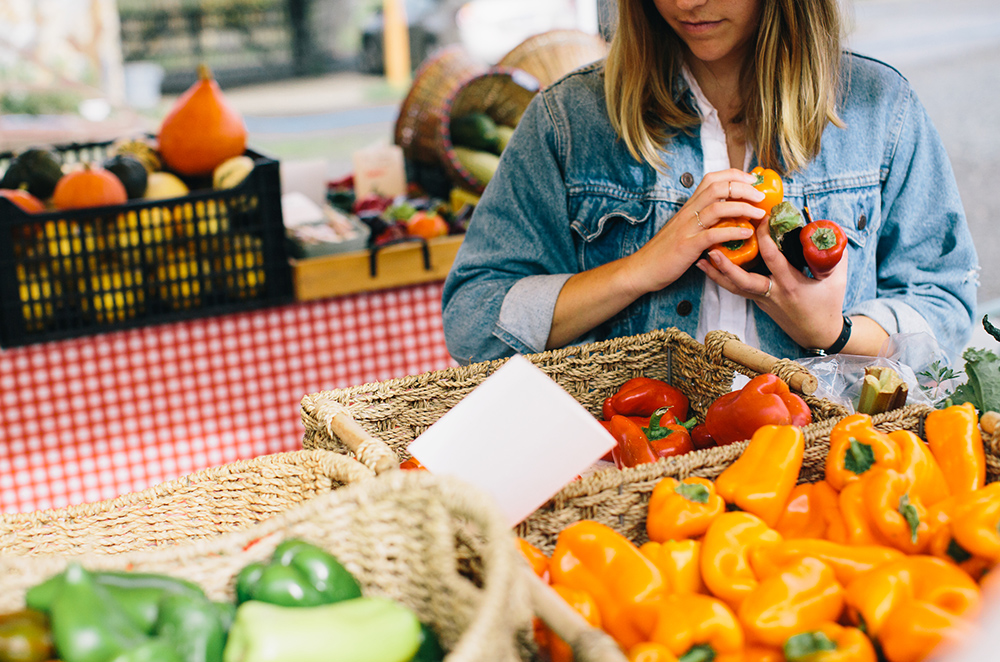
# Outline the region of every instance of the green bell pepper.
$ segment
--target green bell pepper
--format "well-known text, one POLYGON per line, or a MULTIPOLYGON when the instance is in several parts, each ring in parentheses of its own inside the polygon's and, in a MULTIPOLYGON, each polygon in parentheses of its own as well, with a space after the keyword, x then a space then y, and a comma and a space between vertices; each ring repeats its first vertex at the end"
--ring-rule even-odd
POLYGON ((414 612, 392 599, 380 597, 362 597, 330 604, 308 607, 287 607, 252 600, 239 605, 224 653, 223 662, 409 662, 417 652, 422 640, 421 625, 414 612))
POLYGON ((221 662, 227 635, 223 614, 218 606, 204 597, 193 597, 186 595, 174 594, 165 596, 160 603, 160 613, 156 628, 156 637, 170 645, 182 662, 221 662))
POLYGON ((94 577, 77 562, 72 562, 66 568, 60 585, 52 598, 48 611, 56 651, 63 662, 108 662, 119 655, 148 641, 148 637, 135 623, 128 613, 94 577))
POLYGON ((53 644, 48 620, 44 613, 31 609, 25 609, 19 611, 0 615, 0 662, 43 662, 53 658, 53 644))
POLYGON ((110 662, 184 662, 171 644, 161 639, 151 639, 146 642, 124 652, 116 657, 110 662))
POLYGON ((236 585, 237 604, 252 600, 290 607, 311 607, 361 597, 362 593, 358 582, 336 557, 319 547, 298 539, 288 539, 277 546, 269 562, 248 564, 238 575, 236 585))

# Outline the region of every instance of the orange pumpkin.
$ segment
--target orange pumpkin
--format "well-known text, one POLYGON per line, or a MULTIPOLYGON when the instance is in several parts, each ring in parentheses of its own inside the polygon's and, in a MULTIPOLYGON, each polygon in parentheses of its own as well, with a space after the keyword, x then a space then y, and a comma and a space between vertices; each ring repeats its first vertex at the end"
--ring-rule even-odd
POLYGON ((72 209, 123 204, 128 201, 126 190, 119 178, 109 171, 95 165, 85 164, 83 168, 66 173, 59 179, 53 192, 52 205, 58 209, 72 209))
POLYGON ((229 105, 207 66, 199 65, 199 80, 179 97, 162 122, 158 137, 160 156, 169 168, 182 175, 197 176, 210 175, 216 166, 232 157, 242 155, 246 150, 247 131, 242 115, 229 105))
POLYGON ((0 196, 8 199, 24 211, 28 213, 40 213, 45 211, 44 203, 26 190, 22 189, 0 189, 0 196))

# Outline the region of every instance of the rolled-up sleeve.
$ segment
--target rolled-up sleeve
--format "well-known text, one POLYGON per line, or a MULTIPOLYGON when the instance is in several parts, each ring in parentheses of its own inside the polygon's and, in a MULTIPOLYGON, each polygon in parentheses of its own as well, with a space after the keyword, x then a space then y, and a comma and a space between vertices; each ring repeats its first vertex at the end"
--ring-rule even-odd
POLYGON ((445 339, 450 355, 461 364, 544 350, 550 330, 556 301, 566 280, 577 271, 576 251, 568 217, 566 192, 556 124, 541 92, 529 105, 501 158, 499 167, 478 203, 462 245, 445 282, 442 302, 445 339))

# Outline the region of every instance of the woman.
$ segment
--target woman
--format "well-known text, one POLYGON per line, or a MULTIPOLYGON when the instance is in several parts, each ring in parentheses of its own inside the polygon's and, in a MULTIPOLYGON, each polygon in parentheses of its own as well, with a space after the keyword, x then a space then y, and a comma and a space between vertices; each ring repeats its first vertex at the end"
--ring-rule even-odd
POLYGON ((444 329, 450 353, 460 363, 472 362, 674 326, 702 340, 709 329, 725 329, 772 355, 793 358, 814 352, 876 355, 889 334, 929 332, 954 359, 971 336, 978 263, 949 161, 937 132, 904 77, 883 63, 841 50, 838 0, 619 0, 618 26, 606 61, 578 70, 541 92, 527 109, 476 212, 443 291, 444 329), (716 226, 725 219, 764 218, 750 171, 756 164, 782 174, 785 201, 839 224, 850 241, 845 256, 830 276, 815 280, 788 264, 762 222, 755 231, 769 276, 742 270, 711 246, 748 237, 749 229, 716 226))

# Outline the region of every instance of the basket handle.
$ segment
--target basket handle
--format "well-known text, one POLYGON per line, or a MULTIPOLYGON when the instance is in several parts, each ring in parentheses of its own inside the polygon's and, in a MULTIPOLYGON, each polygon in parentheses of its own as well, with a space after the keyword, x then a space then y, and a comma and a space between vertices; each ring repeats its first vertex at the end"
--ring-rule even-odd
MULTIPOLYGON (((767 373, 776 372, 775 367, 779 368, 793 362, 780 359, 744 343, 730 334, 723 334, 716 332, 709 332, 721 338, 722 348, 722 355, 726 358, 758 373, 767 373)), ((806 395, 812 395, 818 387, 818 379, 805 368, 790 370, 786 380, 790 388, 806 395)))
POLYGON ((392 449, 383 441, 375 437, 357 423, 345 406, 336 402, 322 402, 315 413, 317 419, 325 422, 326 431, 329 435, 338 437, 356 456, 361 463, 378 474, 398 468, 400 461, 392 449))
POLYGON ((626 657, 616 642, 605 632, 591 626, 574 610, 549 586, 542 581, 526 564, 521 570, 525 575, 535 613, 561 638, 571 646, 574 662, 628 662, 626 657))

